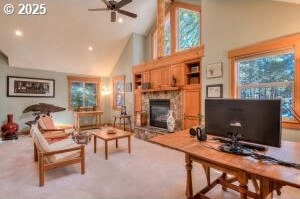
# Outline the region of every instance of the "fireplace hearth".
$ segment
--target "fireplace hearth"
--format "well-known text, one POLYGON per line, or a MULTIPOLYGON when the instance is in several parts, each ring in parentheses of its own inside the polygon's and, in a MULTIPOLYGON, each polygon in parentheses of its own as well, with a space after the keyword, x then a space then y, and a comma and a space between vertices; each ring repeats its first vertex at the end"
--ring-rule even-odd
POLYGON ((151 99, 150 102, 150 126, 152 126, 167 129, 167 119, 170 108, 170 100, 168 99, 151 99))

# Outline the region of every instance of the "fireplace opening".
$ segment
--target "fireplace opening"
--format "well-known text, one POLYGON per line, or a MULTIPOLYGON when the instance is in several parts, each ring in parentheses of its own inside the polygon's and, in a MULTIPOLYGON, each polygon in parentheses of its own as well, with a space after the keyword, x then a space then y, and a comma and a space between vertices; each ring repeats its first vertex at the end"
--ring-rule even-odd
POLYGON ((152 126, 167 129, 167 116, 170 109, 170 100, 154 99, 156 100, 150 100, 150 126, 152 126))

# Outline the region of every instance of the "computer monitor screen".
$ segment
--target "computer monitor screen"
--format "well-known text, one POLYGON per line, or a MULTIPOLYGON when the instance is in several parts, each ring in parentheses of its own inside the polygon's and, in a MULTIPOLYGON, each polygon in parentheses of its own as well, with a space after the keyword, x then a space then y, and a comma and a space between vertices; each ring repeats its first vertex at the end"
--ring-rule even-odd
POLYGON ((205 129, 208 134, 223 137, 228 137, 228 133, 236 131, 242 135, 242 139, 241 140, 254 143, 278 147, 281 147, 281 100, 252 100, 230 99, 205 99, 205 129))

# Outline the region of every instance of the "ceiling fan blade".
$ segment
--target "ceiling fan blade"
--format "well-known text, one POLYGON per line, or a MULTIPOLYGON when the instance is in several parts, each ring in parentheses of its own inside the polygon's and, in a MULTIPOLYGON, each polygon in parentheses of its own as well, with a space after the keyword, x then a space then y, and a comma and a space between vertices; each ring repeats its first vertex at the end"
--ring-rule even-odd
POLYGON ((117 8, 121 8, 128 4, 132 2, 132 0, 121 0, 116 6, 117 8))
POLYGON ((105 11, 110 9, 107 8, 98 8, 94 9, 88 9, 88 11, 105 11))
POLYGON ((118 13, 131 17, 134 18, 138 17, 136 16, 138 15, 124 10, 118 10, 118 13))
POLYGON ((102 0, 106 5, 109 9, 111 6, 111 4, 106 0, 102 0))

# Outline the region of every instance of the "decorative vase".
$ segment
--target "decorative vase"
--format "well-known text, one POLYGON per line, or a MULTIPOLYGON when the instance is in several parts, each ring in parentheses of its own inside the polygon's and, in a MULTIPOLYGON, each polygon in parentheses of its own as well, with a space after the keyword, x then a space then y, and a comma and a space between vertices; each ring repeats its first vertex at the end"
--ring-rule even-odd
POLYGON ((1 130, 3 134, 3 139, 6 140, 17 139, 17 132, 19 129, 19 128, 18 124, 14 123, 13 118, 13 114, 8 114, 7 116, 8 120, 6 125, 5 123, 1 128, 1 130))
POLYGON ((168 114, 167 123, 168 132, 172 133, 173 131, 174 133, 175 127, 175 119, 174 119, 172 110, 170 110, 168 114))

